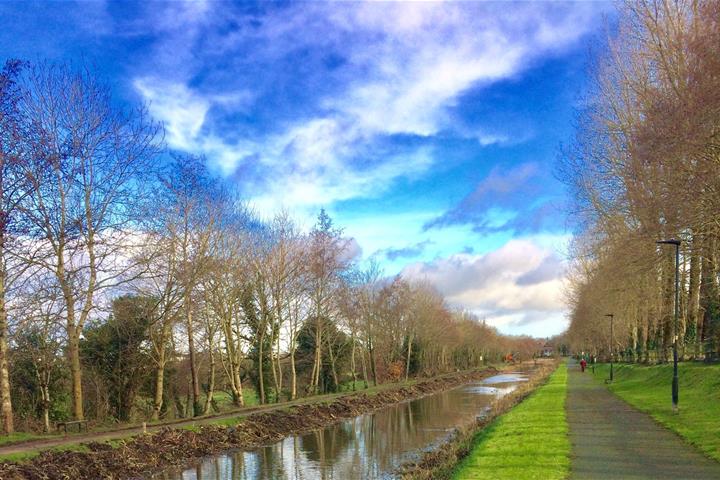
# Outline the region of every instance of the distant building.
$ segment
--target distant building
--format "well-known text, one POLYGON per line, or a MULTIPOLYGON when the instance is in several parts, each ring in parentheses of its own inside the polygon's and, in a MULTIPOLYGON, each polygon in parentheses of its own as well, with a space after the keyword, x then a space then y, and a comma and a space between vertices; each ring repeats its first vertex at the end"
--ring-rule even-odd
POLYGON ((552 357, 554 354, 554 347, 548 343, 547 343, 542 347, 541 354, 544 357, 552 357))

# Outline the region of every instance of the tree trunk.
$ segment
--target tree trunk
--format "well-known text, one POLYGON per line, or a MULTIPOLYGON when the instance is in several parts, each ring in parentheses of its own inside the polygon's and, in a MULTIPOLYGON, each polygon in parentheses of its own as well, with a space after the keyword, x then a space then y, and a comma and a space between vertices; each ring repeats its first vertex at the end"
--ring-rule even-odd
POLYGON ((679 310, 677 330, 677 344, 679 361, 684 361, 686 358, 686 338, 688 326, 689 298, 688 291, 684 288, 688 283, 688 256, 681 253, 682 260, 679 267, 680 271, 679 286, 679 310))
POLYGON ((330 339, 330 335, 326 336, 327 340, 328 352, 328 356, 330 361, 331 371, 332 376, 334 385, 334 391, 339 391, 339 382, 335 362, 335 357, 333 351, 332 345, 330 339))
POLYGON ((374 386, 378 386, 377 372, 375 356, 374 351, 373 344, 371 338, 368 341, 368 350, 370 362, 371 371, 373 379, 374 386))
POLYGON ((280 354, 280 342, 279 337, 276 342, 276 350, 275 357, 277 364, 277 386, 276 403, 281 401, 281 394, 283 387, 283 375, 280 354))
POLYGON ((210 375, 207 394, 204 409, 204 414, 206 415, 210 413, 210 408, 212 407, 215 385, 215 367, 216 369, 215 358, 211 348, 209 352, 210 364, 210 375))
POLYGON ((361 355, 361 363, 363 375, 364 384, 364 388, 367 389, 369 388, 368 377, 365 352, 363 351, 361 355))
POLYGON ((187 418, 191 416, 195 416, 194 413, 193 395, 192 388, 192 379, 188 379, 187 390, 184 415, 187 418))
POLYGON ((82 375, 79 348, 79 332, 77 328, 68 324, 68 351, 72 380, 73 404, 74 418, 77 420, 84 420, 82 381, 82 375))
POLYGON ((410 365, 411 359, 413 335, 411 333, 408 338, 408 345, 406 359, 406 364, 405 381, 407 382, 409 378, 410 365))
POLYGON ((291 377, 291 400, 295 400, 297 396, 297 383, 296 372, 295 357, 295 353, 294 340, 291 349, 290 355, 291 377))
POLYGON ((163 402, 164 374, 164 368, 159 366, 156 370, 156 376, 154 398, 154 403, 152 416, 152 420, 159 420, 163 402))
POLYGON ((244 406, 244 401, 242 385, 242 381, 240 377, 239 370, 239 365, 232 366, 233 370, 232 374, 233 376, 233 383, 232 387, 233 397, 234 404, 241 407, 244 406))
POLYGON ((42 385, 41 388, 41 393, 43 409, 44 431, 45 433, 49 433, 50 429, 49 410, 51 405, 49 387, 48 385, 42 385))
POLYGON ((264 337, 262 334, 259 339, 258 352, 258 374, 260 402, 262 404, 266 403, 265 397, 264 380, 264 368, 263 361, 264 351, 263 347, 264 341, 264 337))
POLYGON ((322 348, 322 338, 320 321, 319 314, 316 320, 315 342, 314 363, 312 385, 312 393, 317 396, 318 392, 319 382, 320 377, 320 373, 322 366, 321 360, 322 360, 321 350, 322 348))
POLYGON ((165 346, 163 341, 163 345, 160 346, 158 350, 159 355, 156 371, 156 376, 152 420, 159 420, 163 402, 164 378, 165 356, 165 346))
POLYGON ((672 351, 674 323, 673 307, 674 299, 674 249, 667 248, 663 264, 662 273, 663 302, 662 309, 662 317, 663 321, 659 332, 661 336, 662 356, 662 362, 668 362, 672 351))
POLYGON ((240 407, 244 406, 244 403, 241 380, 239 372, 240 368, 240 347, 236 344, 232 329, 232 319, 228 320, 226 319, 223 324, 223 331, 225 338, 226 352, 229 365, 229 370, 228 374, 234 405, 240 407))
POLYGON ((352 334, 351 347, 351 362, 352 384, 352 391, 356 391, 357 374, 356 371, 356 362, 355 358, 356 348, 355 334, 353 330, 352 334))
POLYGON ((188 346, 192 388, 191 387, 192 399, 192 406, 193 416, 198 416, 202 414, 202 406, 200 403, 200 388, 199 379, 196 362, 196 357, 192 313, 192 307, 190 301, 190 295, 187 291, 184 296, 184 305, 186 317, 186 325, 188 336, 188 346))
POLYGON ((698 320, 698 338, 702 345, 703 354, 708 353, 708 348, 711 348, 709 342, 711 334, 711 304, 713 297, 717 292, 715 285, 712 252, 712 240, 709 235, 704 238, 703 255, 701 260, 700 289, 701 306, 703 311, 698 320))
POLYGON ((699 252, 700 236, 695 234, 693 237, 692 251, 690 260, 688 301, 687 316, 687 326, 693 334, 688 339, 693 343, 692 354, 695 358, 699 353, 697 346, 699 345, 701 321, 699 316, 700 306, 700 281, 701 265, 699 252))
POLYGON ((13 412, 11 400, 9 367, 8 356, 9 352, 8 347, 8 335, 7 314, 5 302, 5 274, 4 269, 0 265, 0 402, 1 400, 0 412, 3 418, 3 431, 6 435, 14 432, 13 412))
POLYGON ((270 345, 270 362, 274 388, 275 392, 275 403, 279 402, 279 395, 280 389, 279 385, 278 374, 276 370, 275 355, 273 349, 273 345, 275 336, 274 331, 274 326, 271 335, 272 342, 270 345))
POLYGON ((49 433, 50 431, 49 409, 48 405, 44 404, 43 407, 44 432, 45 433, 49 433))

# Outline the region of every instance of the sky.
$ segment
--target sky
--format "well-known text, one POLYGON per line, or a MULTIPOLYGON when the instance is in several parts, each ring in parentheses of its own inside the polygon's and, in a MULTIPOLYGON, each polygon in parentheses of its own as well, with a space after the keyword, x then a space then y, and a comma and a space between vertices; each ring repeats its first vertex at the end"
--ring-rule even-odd
POLYGON ((109 83, 119 104, 145 104, 153 117, 165 125, 168 148, 204 156, 212 169, 236 183, 258 214, 268 218, 281 209, 289 210, 307 229, 323 207, 353 241, 360 262, 378 261, 385 274, 432 282, 453 306, 471 311, 504 333, 551 336, 566 328, 563 280, 566 263, 565 249, 572 236, 566 217, 566 193, 552 173, 561 146, 572 138, 574 116, 588 87, 591 53, 602 48, 613 5, 602 2, 261 2, 255 3, 183 2, 5 2, 0 2, 0 56, 35 61, 65 61, 90 64, 109 83))

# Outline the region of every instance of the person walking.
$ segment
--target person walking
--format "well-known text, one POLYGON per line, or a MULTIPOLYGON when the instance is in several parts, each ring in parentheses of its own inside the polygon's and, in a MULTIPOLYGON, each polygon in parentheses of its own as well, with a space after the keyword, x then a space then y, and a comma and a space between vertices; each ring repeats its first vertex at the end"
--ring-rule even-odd
POLYGON ((580 364, 581 368, 581 372, 583 372, 584 373, 587 363, 585 359, 583 359, 585 358, 581 359, 580 364))

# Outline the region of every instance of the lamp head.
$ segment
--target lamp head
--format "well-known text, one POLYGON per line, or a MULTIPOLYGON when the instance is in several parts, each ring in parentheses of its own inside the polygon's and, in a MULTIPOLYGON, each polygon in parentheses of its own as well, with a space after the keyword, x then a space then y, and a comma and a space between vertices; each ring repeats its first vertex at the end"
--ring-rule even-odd
POLYGON ((667 244, 679 246, 681 243, 681 241, 677 239, 672 238, 672 239, 656 241, 656 244, 667 244))

